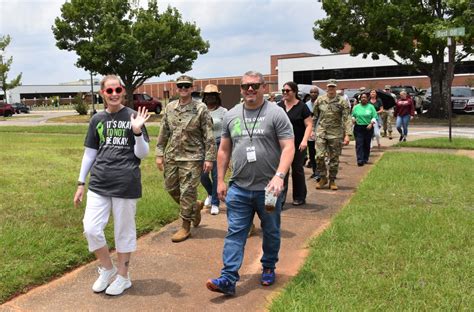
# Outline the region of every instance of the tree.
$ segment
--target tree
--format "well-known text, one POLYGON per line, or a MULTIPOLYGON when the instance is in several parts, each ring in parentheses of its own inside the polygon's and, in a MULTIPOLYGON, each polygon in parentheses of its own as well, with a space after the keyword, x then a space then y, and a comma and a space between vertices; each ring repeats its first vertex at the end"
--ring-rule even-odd
POLYGON ((13 57, 6 58, 5 53, 6 47, 10 44, 11 40, 10 36, 8 35, 0 37, 0 86, 4 93, 5 97, 5 102, 8 103, 8 100, 6 96, 6 91, 14 88, 17 86, 21 85, 21 81, 22 73, 21 73, 15 78, 8 83, 8 74, 10 70, 11 65, 13 61, 13 57))
POLYGON ((133 91, 140 86, 148 79, 163 73, 170 74, 189 71, 199 54, 207 53, 210 44, 201 38, 199 28, 193 23, 183 22, 180 14, 177 9, 169 6, 164 12, 159 14, 157 0, 149 0, 147 9, 138 7, 137 1, 109 0, 72 0, 61 7, 61 17, 57 17, 52 28, 58 48, 70 51, 75 51, 78 56, 76 66, 104 75, 113 73, 119 75, 123 81, 128 95, 128 105, 132 106, 133 91))
POLYGON ((321 46, 337 53, 347 42, 351 47, 350 54, 354 56, 362 53, 364 58, 370 54, 373 59, 378 59, 380 55, 385 55, 398 64, 411 66, 420 73, 426 75, 430 78, 432 90, 432 101, 429 113, 431 117, 446 117, 447 103, 451 103, 450 89, 454 74, 454 67, 473 52, 474 32, 474 9, 468 0, 375 0, 371 1, 359 0, 324 0, 323 7, 328 17, 316 21, 313 30, 315 39, 321 41, 321 46), (457 42, 463 45, 462 50, 457 52, 454 44, 448 48, 448 58, 454 66, 450 65, 444 62, 447 43, 446 38, 435 38, 435 31, 454 27, 465 27, 465 36, 455 38, 457 42))

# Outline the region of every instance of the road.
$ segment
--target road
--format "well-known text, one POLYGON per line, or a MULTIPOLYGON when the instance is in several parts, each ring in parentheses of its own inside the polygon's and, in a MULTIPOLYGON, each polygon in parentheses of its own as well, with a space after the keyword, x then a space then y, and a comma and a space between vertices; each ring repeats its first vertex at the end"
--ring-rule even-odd
MULTIPOLYGON (((34 111, 29 114, 16 114, 11 118, 0 122, 0 126, 36 126, 45 124, 47 120, 52 118, 77 114, 73 109, 68 111, 34 111)), ((448 137, 449 131, 447 126, 416 125, 409 125, 409 134, 408 138, 411 140, 420 137, 448 137)), ((459 137, 474 138, 474 127, 471 128, 467 127, 452 127, 452 137, 459 137)), ((398 139, 398 135, 396 129, 394 129, 394 139, 398 139)), ((53 123, 47 123, 52 125, 53 123)))

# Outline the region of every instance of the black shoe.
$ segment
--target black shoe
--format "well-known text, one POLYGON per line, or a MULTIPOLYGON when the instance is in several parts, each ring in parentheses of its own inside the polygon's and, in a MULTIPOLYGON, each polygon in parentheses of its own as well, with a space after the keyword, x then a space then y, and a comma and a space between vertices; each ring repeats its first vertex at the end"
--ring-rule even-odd
POLYGON ((407 140, 405 135, 403 138, 403 142, 406 142, 407 140))
POLYGON ((298 206, 303 205, 305 204, 305 200, 294 200, 292 204, 294 206, 298 206))
POLYGON ((360 167, 364 165, 364 163, 363 162, 359 162, 356 164, 360 167))
POLYGON ((404 136, 402 135, 400 135, 399 142, 401 142, 403 140, 404 136))
POLYGON ((311 176, 307 179, 312 179, 316 177, 316 174, 315 173, 311 174, 311 176))

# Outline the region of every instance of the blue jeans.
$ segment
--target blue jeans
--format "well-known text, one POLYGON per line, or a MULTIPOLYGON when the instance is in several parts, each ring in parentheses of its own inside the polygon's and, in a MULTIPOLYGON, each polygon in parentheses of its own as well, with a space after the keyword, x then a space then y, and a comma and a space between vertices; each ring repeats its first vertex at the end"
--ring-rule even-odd
MULTIPOLYGON (((219 206, 220 202, 217 195, 217 161, 213 161, 213 167, 211 173, 211 178, 209 177, 209 173, 204 173, 204 171, 201 175, 201 179, 200 180, 208 195, 212 196, 211 205, 219 206), (212 182, 211 180, 212 177, 212 182)), ((220 143, 220 138, 216 138, 216 148, 218 151, 220 143)))
POLYGON ((257 213, 261 221, 261 226, 263 233, 263 244, 262 242, 263 255, 260 261, 264 267, 274 269, 278 259, 278 255, 280 247, 280 223, 281 205, 282 195, 279 196, 275 209, 272 213, 266 212, 264 205, 265 191, 252 191, 244 189, 232 183, 229 187, 226 199, 227 212, 228 230, 224 243, 223 256, 223 260, 224 266, 221 271, 221 276, 226 278, 233 283, 237 282, 240 277, 238 273, 243 261, 244 253, 244 249, 255 212, 257 213))
POLYGON ((408 132, 408 126, 410 119, 411 116, 410 115, 407 115, 403 116, 397 116, 396 123, 396 127, 398 131, 401 135, 407 136, 408 132))

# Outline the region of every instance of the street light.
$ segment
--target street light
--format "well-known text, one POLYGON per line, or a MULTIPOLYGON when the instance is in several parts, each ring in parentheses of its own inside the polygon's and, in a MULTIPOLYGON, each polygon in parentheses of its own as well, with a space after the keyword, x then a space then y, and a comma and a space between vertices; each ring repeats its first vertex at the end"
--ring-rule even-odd
POLYGON ((94 115, 96 112, 95 107, 94 103, 95 105, 95 99, 93 87, 93 73, 92 71, 90 72, 91 82, 90 80, 91 84, 91 92, 92 108, 91 115, 94 115))

